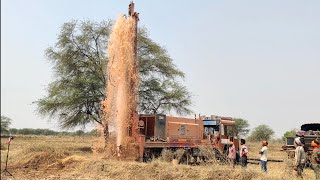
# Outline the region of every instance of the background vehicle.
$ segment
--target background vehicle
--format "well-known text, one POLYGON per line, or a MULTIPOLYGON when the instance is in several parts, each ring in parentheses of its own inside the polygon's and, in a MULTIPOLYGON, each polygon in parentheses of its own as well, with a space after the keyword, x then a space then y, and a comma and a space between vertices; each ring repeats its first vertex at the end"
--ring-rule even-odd
POLYGON ((288 153, 288 158, 290 159, 294 158, 294 151, 295 149, 294 144, 294 140, 296 137, 300 137, 304 145, 304 148, 307 155, 307 165, 310 165, 310 157, 312 153, 313 149, 312 145, 311 147, 311 142, 316 139, 320 140, 320 123, 308 123, 302 125, 300 130, 296 132, 296 136, 294 137, 287 137, 285 143, 285 145, 281 148, 288 153))

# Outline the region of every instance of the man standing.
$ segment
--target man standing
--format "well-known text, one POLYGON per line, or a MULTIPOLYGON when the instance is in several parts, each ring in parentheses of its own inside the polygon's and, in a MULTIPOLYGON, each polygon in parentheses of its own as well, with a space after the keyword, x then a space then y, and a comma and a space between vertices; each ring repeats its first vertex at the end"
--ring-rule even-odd
POLYGON ((296 146, 295 153, 295 168, 293 168, 297 171, 297 175, 300 177, 302 177, 302 175, 306 160, 306 157, 304 149, 301 142, 300 137, 296 137, 298 138, 295 138, 294 143, 295 148, 296 146))
POLYGON ((233 142, 231 140, 229 143, 229 151, 228 156, 230 163, 233 167, 235 167, 236 159, 236 150, 233 142))
POLYGON ((261 167, 263 172, 267 172, 267 155, 268 149, 267 145, 268 147, 268 142, 266 141, 262 141, 262 148, 260 152, 258 153, 261 154, 260 163, 261 163, 261 167))
POLYGON ((319 142, 316 138, 316 140, 312 141, 311 146, 315 147, 314 148, 311 159, 312 167, 312 168, 314 171, 316 178, 316 180, 320 180, 320 151, 319 142))
POLYGON ((243 139, 241 139, 240 142, 241 146, 240 153, 240 158, 241 166, 246 167, 247 165, 248 149, 246 145, 246 141, 243 139))

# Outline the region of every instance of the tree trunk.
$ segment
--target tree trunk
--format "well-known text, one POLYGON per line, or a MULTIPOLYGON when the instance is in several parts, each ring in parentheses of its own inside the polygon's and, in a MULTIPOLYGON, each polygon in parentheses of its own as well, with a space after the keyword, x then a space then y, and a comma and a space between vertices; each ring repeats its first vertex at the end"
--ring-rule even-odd
POLYGON ((103 127, 103 131, 105 143, 105 148, 107 146, 109 139, 109 132, 108 123, 104 123, 103 127))

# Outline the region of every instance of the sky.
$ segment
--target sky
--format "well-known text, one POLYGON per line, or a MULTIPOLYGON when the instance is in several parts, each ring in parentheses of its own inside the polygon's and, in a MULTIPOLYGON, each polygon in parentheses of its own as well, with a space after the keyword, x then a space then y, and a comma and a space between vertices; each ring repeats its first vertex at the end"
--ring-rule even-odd
MULTIPOLYGON (((136 0, 136 11, 140 13, 140 20, 139 25, 147 28, 152 39, 167 49, 177 67, 185 72, 186 77, 183 83, 193 95, 192 99, 194 104, 191 108, 195 113, 203 115, 219 115, 247 119, 251 129, 263 123, 269 125, 275 132, 276 137, 281 137, 285 132, 294 128, 298 128, 304 123, 320 121, 320 1, 316 0, 303 1, 299 0, 272 0, 266 1, 246 0, 238 1, 234 0, 224 1, 218 0, 186 1, 178 0, 174 1, 166 0, 158 1, 136 0)), ((127 13, 129 0, 116 1, 106 0, 94 0, 90 1, 78 0, 2 0, 1 5, 1 114, 13 119, 12 128, 42 128, 59 129, 56 121, 41 117, 35 113, 36 106, 32 103, 46 95, 46 87, 53 79, 52 64, 49 63, 44 55, 44 50, 55 43, 62 24, 72 20, 90 20, 99 21, 107 19, 115 19, 122 13, 127 13)))

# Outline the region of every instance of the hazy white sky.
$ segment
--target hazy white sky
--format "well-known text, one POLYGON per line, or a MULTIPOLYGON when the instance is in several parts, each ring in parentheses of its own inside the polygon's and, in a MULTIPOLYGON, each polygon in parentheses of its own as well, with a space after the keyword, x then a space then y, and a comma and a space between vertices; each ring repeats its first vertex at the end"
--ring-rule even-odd
MULTIPOLYGON (((299 0, 280 0, 258 1, 254 0, 230 1, 209 0, 205 1, 174 1, 166 0, 158 1, 138 0, 136 4, 136 9, 140 14, 140 25, 148 28, 151 38, 167 48, 176 65, 186 73, 185 84, 194 95, 193 99, 194 103, 193 109, 195 113, 222 115, 247 119, 252 127, 262 124, 268 124, 275 130, 277 136, 281 136, 284 132, 293 128, 298 128, 303 123, 320 121, 320 1, 316 0, 303 1, 299 0)), ((2 0, 1 5, 1 114, 13 119, 12 127, 19 128, 45 128, 58 129, 54 121, 50 123, 35 114, 35 107, 32 102, 44 96, 46 86, 52 79, 51 65, 45 60, 44 49, 54 44, 62 24, 73 19, 78 20, 92 20, 115 19, 119 13, 127 13, 128 0, 122 1, 100 0, 89 1, 79 0, 2 0)))

